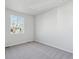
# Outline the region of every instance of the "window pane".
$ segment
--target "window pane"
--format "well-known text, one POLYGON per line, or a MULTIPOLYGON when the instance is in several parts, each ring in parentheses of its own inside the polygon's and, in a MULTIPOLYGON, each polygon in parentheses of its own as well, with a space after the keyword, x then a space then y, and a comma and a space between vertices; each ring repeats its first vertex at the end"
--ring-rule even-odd
POLYGON ((14 33, 24 33, 24 17, 20 16, 16 16, 12 15, 10 16, 11 24, 11 31, 12 35, 14 33))

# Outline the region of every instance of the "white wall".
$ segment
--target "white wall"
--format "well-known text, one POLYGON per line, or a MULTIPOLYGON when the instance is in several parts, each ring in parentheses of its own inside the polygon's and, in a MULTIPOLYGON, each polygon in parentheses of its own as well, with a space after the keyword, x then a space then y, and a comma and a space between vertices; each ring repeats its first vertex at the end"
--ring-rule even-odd
POLYGON ((5 20, 6 21, 5 24, 6 22, 5 28, 6 26, 5 33, 6 31, 5 35, 6 33, 5 45, 7 46, 5 47, 14 45, 27 42, 32 41, 33 41, 34 37, 33 36, 34 32, 33 34, 34 29, 33 31, 34 27, 33 29, 34 25, 33 27, 34 23, 33 19, 34 21, 33 16, 28 15, 20 13, 10 10, 6 8, 5 11, 6 11, 5 20), (24 18, 24 34, 10 34, 10 15, 12 15, 23 16, 24 18))
POLYGON ((68 2, 70 3, 67 3, 64 5, 57 8, 55 8, 52 10, 45 13, 41 14, 37 16, 36 17, 36 28, 35 26, 36 30, 36 34, 35 32, 36 36, 36 41, 49 45, 53 47, 55 47, 66 51, 71 52, 73 51, 73 41, 72 43, 73 39, 73 18, 72 20, 73 16, 72 18, 73 8, 72 10, 73 6, 72 8, 73 3, 72 2, 68 2))

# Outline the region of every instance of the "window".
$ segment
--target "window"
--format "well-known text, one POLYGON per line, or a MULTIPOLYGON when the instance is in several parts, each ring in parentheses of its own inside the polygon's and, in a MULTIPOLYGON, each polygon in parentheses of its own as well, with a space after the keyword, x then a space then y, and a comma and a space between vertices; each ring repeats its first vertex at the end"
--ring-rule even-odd
POLYGON ((10 26, 10 30, 11 34, 24 33, 24 17, 20 16, 11 15, 10 17, 11 25, 10 26))

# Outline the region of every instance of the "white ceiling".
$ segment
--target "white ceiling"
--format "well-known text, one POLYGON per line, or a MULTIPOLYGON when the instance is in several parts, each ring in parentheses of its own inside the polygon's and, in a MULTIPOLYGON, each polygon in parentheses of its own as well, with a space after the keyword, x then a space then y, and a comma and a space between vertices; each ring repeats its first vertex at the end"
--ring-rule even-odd
POLYGON ((70 1, 68 0, 5 0, 5 4, 6 8, 8 8, 14 10, 18 12, 21 12, 26 13, 32 15, 36 15, 46 11, 53 8, 58 6, 64 3, 70 1))

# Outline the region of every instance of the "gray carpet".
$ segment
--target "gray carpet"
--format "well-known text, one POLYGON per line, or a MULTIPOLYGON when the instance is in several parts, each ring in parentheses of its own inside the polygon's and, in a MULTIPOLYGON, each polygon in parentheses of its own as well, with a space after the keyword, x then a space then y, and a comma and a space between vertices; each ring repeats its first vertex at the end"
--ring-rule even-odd
POLYGON ((46 45, 36 42, 29 42, 31 43, 26 43, 15 46, 10 47, 5 49, 5 59, 73 59, 73 55, 72 54, 61 50, 56 48, 50 47, 46 45))

